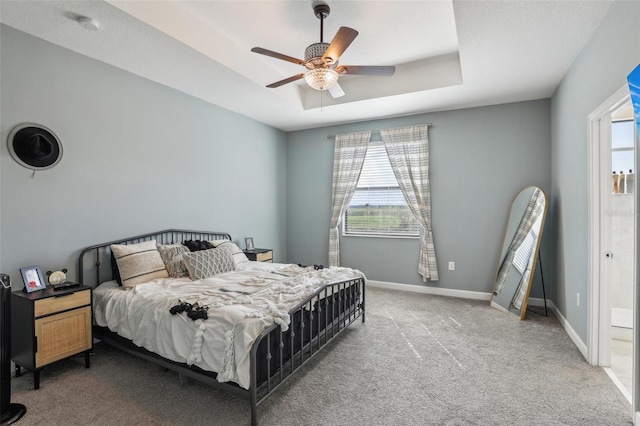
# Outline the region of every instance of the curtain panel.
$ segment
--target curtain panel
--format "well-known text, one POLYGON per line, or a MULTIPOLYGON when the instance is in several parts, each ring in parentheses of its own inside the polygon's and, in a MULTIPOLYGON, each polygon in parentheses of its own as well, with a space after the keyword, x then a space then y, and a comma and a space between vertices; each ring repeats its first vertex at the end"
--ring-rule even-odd
POLYGON ((339 239, 339 225, 355 191, 361 172, 370 138, 371 132, 356 133, 335 135, 334 162, 332 184, 332 209, 330 222, 328 262, 330 266, 340 266, 339 239))
POLYGON ((429 175, 428 125, 417 125, 400 128, 381 130, 381 134, 389 160, 397 180, 409 208, 420 225, 421 229, 421 242, 418 266, 418 271, 424 282, 428 280, 435 281, 439 279, 435 249, 431 224, 431 201, 429 175))

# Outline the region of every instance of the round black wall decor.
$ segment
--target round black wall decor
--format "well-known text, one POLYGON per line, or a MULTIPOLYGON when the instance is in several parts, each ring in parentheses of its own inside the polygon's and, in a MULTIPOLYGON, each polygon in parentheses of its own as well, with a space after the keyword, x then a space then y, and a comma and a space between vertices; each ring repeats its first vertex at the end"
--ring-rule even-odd
POLYGON ((61 160, 63 151, 61 142, 55 134, 49 129, 41 125, 30 123, 25 123, 17 126, 10 132, 7 143, 9 151, 14 160, 24 167, 35 171, 44 170, 54 167, 61 160))

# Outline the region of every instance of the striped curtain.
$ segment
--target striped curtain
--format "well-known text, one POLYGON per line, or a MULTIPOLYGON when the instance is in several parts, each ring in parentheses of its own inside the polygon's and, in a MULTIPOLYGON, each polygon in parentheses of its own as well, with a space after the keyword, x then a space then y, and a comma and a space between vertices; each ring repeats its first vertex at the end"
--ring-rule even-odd
POLYGON ((435 281, 439 279, 435 249, 431 224, 431 211, 429 171, 428 125, 419 125, 380 131, 382 136, 390 163, 408 206, 421 227, 421 242, 418 267, 418 271, 424 282, 428 280, 435 281))
POLYGON ((340 266, 339 243, 339 225, 355 191, 363 165, 371 132, 356 133, 336 135, 334 151, 334 161, 332 185, 332 210, 330 223, 329 248, 328 257, 330 266, 340 266))

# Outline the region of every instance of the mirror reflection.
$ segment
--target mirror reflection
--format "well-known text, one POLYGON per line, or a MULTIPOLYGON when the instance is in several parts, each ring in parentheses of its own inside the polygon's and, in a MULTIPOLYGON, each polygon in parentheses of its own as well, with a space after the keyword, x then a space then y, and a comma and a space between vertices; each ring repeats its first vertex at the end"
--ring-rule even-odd
POLYGON ((505 233, 503 245, 499 259, 497 272, 491 302, 491 306, 524 319, 531 285, 536 267, 536 263, 548 204, 546 195, 539 187, 527 187, 518 193, 512 203, 505 233))

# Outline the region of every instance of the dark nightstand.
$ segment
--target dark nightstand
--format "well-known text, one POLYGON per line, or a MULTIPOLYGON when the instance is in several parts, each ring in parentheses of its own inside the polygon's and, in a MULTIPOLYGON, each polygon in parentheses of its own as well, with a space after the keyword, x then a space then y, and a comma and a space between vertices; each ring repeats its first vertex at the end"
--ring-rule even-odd
POLYGON ((272 263, 273 261, 273 253, 272 249, 264 249, 257 248, 249 250, 243 250, 248 259, 252 261, 256 261, 272 263))
POLYGON ((68 357, 84 352, 85 358, 85 368, 90 368, 90 354, 93 342, 92 333, 92 297, 91 288, 86 286, 79 286, 56 290, 51 287, 32 293, 12 292, 12 310, 11 357, 16 366, 16 377, 21 376, 21 367, 34 372, 34 389, 39 389, 40 371, 44 366, 68 357))

